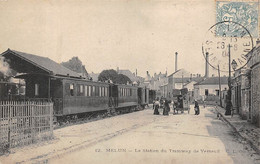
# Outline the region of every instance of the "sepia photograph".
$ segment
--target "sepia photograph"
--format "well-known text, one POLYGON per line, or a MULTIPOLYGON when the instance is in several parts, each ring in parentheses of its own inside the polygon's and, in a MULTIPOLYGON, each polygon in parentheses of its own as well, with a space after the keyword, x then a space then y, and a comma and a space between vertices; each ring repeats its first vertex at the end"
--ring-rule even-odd
POLYGON ((136 164, 260 164, 260 5, 260 0, 18 0, 0 0, 0 164, 136 164))

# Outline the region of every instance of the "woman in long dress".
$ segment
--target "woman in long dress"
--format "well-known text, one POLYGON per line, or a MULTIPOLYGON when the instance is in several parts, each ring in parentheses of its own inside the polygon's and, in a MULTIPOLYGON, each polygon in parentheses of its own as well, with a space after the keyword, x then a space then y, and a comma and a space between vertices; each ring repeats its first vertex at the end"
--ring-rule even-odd
POLYGON ((163 115, 169 115, 170 107, 169 106, 169 102, 171 102, 166 99, 164 103, 163 115))
POLYGON ((154 103, 154 115, 159 115, 159 111, 158 111, 160 103, 159 100, 159 98, 157 98, 157 99, 154 103))

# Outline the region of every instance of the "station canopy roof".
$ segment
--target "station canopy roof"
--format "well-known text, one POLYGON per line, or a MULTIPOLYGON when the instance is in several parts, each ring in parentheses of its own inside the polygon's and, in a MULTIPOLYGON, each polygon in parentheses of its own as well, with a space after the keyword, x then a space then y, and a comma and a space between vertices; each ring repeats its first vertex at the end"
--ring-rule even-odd
POLYGON ((19 73, 36 74, 44 74, 58 76, 63 76, 77 78, 81 78, 81 76, 77 73, 73 71, 72 71, 65 67, 46 57, 43 57, 26 53, 8 49, 8 50, 2 53, 1 56, 3 56, 10 66, 14 70, 19 73))

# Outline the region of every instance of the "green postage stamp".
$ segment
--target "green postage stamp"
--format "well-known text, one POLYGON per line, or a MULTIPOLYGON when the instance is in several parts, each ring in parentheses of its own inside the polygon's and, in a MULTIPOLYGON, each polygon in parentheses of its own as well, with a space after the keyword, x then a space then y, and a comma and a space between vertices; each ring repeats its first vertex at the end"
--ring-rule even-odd
MULTIPOLYGON (((226 21, 235 22, 245 27, 250 33, 253 38, 258 38, 259 36, 259 1, 257 0, 252 1, 252 0, 243 1, 241 0, 240 1, 236 0, 230 1, 216 0, 216 23, 219 22, 226 21)), ((221 35, 226 32, 225 31, 227 28, 223 26, 219 27, 221 28, 217 28, 216 35, 221 35)), ((233 36, 235 35, 239 36, 240 32, 241 33, 240 29, 233 28, 232 34, 233 36)))

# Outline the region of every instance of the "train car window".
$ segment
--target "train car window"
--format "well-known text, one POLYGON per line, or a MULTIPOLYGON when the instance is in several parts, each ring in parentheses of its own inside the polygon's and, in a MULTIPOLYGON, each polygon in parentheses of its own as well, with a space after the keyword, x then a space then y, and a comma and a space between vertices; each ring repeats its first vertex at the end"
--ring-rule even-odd
POLYGON ((101 94, 103 98, 105 94, 104 93, 104 87, 102 87, 102 93, 101 94))
POLYGON ((84 94, 84 90, 83 85, 79 84, 77 86, 77 96, 83 96, 84 94))
POLYGON ((39 84, 35 84, 35 96, 38 96, 39 94, 39 84))
POLYGON ((107 92, 108 88, 106 86, 105 88, 105 95, 107 98, 107 92))
POLYGON ((95 96, 99 96, 99 87, 98 86, 94 86, 96 87, 96 92, 95 96))
POLYGON ((91 86, 88 86, 88 96, 91 96, 92 89, 91 86))
POLYGON ((74 85, 72 84, 70 84, 70 96, 74 96, 74 85))
POLYGON ((102 87, 99 87, 99 97, 102 97, 102 87))
POLYGON ((83 95, 88 96, 88 87, 89 86, 85 85, 85 94, 83 95))
POLYGON ((92 96, 95 96, 95 86, 92 86, 92 96))
POLYGON ((84 91, 83 85, 80 85, 80 93, 83 93, 84 91))

